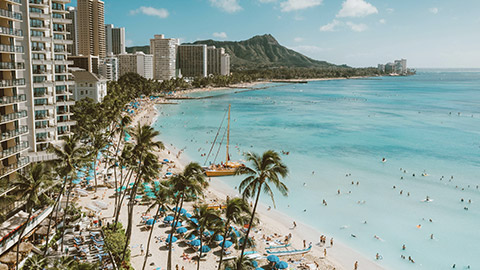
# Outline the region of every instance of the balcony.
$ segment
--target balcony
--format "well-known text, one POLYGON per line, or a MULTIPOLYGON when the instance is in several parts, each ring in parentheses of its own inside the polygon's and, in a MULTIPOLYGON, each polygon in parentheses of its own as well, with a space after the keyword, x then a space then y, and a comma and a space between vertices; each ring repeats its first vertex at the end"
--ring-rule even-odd
POLYGON ((5 0, 8 2, 14 4, 21 5, 21 0, 5 0))
POLYGON ((70 135, 71 133, 71 131, 67 130, 60 130, 59 132, 58 130, 58 135, 70 135))
POLYGON ((17 29, 4 27, 0 27, 0 35, 3 35, 15 37, 23 37, 23 31, 21 29, 17 29))
POLYGON ((57 115, 71 115, 72 113, 65 109, 57 109, 57 115))
POLYGON ((66 45, 70 45, 73 44, 73 40, 63 39, 64 40, 60 39, 55 39, 53 40, 54 44, 66 45))
POLYGON ((17 145, 6 149, 1 151, 0 152, 0 159, 2 159, 16 154, 29 148, 29 146, 28 142, 24 141, 17 145))
POLYGON ((50 15, 48 14, 36 12, 30 12, 30 18, 35 19, 49 19, 50 17, 50 15))
POLYGON ((12 96, 6 96, 0 97, 0 106, 4 106, 17 103, 24 102, 26 101, 26 95, 24 94, 20 94, 22 95, 12 96))
POLYGON ((22 62, 0 62, 0 70, 21 70, 25 69, 25 64, 22 62))
POLYGON ((57 121, 57 126, 59 127, 68 126, 72 126, 77 124, 77 122, 72 120, 60 120, 62 121, 57 121))
POLYGON ((0 177, 4 177, 4 176, 9 174, 24 167, 28 165, 30 161, 29 158, 30 157, 22 157, 18 159, 17 163, 12 164, 0 169, 0 177))
POLYGON ((48 2, 43 0, 29 0, 29 4, 30 4, 29 6, 43 7, 48 6, 48 2))
POLYGON ((41 120, 48 119, 50 118, 50 114, 48 113, 38 113, 40 114, 35 114, 35 121, 41 120))
POLYGON ((59 18, 53 17, 53 22, 56 23, 67 24, 71 24, 72 22, 72 20, 71 19, 59 18))
POLYGON ((75 105, 75 100, 71 99, 72 100, 58 100, 56 103, 57 106, 71 106, 75 105))
POLYGON ((71 95, 74 93, 70 90, 65 89, 63 90, 56 90, 56 95, 71 95))
MULTIPOLYGON (((44 102, 40 103, 36 102, 34 104, 35 110, 46 110, 53 109, 55 108, 55 104, 54 104, 50 102, 44 102)), ((37 101, 39 100, 34 100, 37 101)))
POLYGON ((51 41, 51 37, 39 36, 31 36, 31 40, 33 41, 40 42, 49 42, 51 41))
POLYGON ((33 69, 32 71, 33 75, 45 75, 51 73, 49 70, 37 69, 33 69))
POLYGON ((17 129, 6 131, 0 134, 0 140, 3 141, 11 139, 28 133, 28 127, 26 126, 22 126, 18 129, 17 129))
POLYGON ((0 88, 7 88, 21 86, 25 86, 25 79, 15 79, 11 80, 4 80, 0 81, 0 88))
POLYGON ((12 45, 0 44, 0 52, 13 53, 23 53, 24 51, 24 50, 23 46, 16 46, 12 45))
POLYGON ((9 11, 4 9, 0 9, 0 17, 9 18, 14 20, 21 21, 22 19, 22 15, 21 13, 9 11))
POLYGON ((31 49, 32 51, 41 52, 46 51, 46 48, 44 47, 33 46, 31 49))
POLYGON ((23 118, 26 118, 27 116, 27 112, 26 110, 22 110, 22 111, 12 113, 3 115, 0 115, 0 124, 2 124, 13 121, 23 118))

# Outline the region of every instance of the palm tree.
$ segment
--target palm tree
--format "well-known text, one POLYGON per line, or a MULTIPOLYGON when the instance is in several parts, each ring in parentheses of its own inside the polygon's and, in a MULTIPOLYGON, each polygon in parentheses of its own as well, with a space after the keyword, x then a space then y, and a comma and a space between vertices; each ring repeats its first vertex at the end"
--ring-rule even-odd
POLYGON ((224 270, 248 270, 252 270, 256 269, 252 261, 246 258, 241 258, 243 259, 237 258, 239 259, 234 259, 233 261, 226 263, 226 264, 223 269, 224 270))
POLYGON ((27 259, 23 267, 23 269, 36 270, 42 270, 47 269, 47 268, 49 261, 47 257, 42 256, 38 255, 35 255, 27 259))
POLYGON ((164 149, 163 143, 159 141, 155 141, 155 137, 161 134, 150 126, 138 124, 136 128, 133 131, 132 137, 135 141, 135 145, 132 149, 132 155, 138 163, 136 171, 136 178, 131 190, 128 206, 128 220, 126 233, 127 239, 122 258, 124 260, 131 234, 133 224, 133 211, 136 192, 143 173, 150 174, 156 169, 156 174, 158 174, 159 166, 152 168, 152 164, 158 164, 158 158, 152 152, 156 150, 164 149), (150 164, 146 164, 147 160, 150 164))
POLYGON ((96 168, 98 160, 98 155, 102 149, 104 149, 108 144, 107 138, 103 132, 101 131, 97 131, 99 132, 91 133, 90 139, 91 147, 91 153, 94 159, 93 163, 95 187, 95 193, 97 190, 97 185, 98 187, 97 178, 97 172, 96 168))
MULTIPOLYGON (((63 182, 61 191, 57 198, 55 205, 59 205, 58 204, 66 188, 67 196, 65 211, 63 218, 63 223, 64 227, 66 226, 65 222, 67 213, 71 188, 71 181, 74 179, 76 170, 86 163, 89 158, 86 149, 80 145, 78 137, 73 136, 71 137, 65 137, 64 142, 62 146, 56 146, 50 145, 49 151, 55 154, 57 162, 57 167, 56 171, 59 177, 63 178, 63 182)), ((65 229, 62 233, 61 249, 63 250, 63 243, 65 229)), ((48 242, 48 236, 50 229, 51 222, 49 222, 47 233, 47 244, 48 242)), ((48 245, 46 245, 44 253, 46 253, 48 245)))
MULTIPOLYGON (((114 150, 114 162, 113 166, 114 172, 115 190, 119 189, 118 188, 117 181, 117 169, 119 162, 119 155, 120 145, 126 131, 127 127, 131 122, 131 118, 127 115, 125 115, 118 120, 118 128, 113 130, 112 134, 115 134, 117 130, 118 132, 119 130, 119 138, 114 150)), ((118 196, 115 196, 115 209, 114 213, 116 213, 116 209, 118 201, 118 196)), ((120 167, 121 172, 122 171, 122 167, 120 167)))
POLYGON ((155 198, 153 202, 149 207, 147 211, 148 211, 156 206, 157 206, 157 209, 155 214, 153 218, 155 220, 150 231, 149 238, 148 237, 146 252, 142 269, 143 270, 145 269, 148 257, 150 247, 151 239, 155 225, 156 221, 159 217, 160 210, 163 209, 165 210, 167 207, 167 203, 170 201, 172 193, 170 189, 164 185, 163 184, 159 184, 159 185, 155 187, 155 198))
POLYGON ((16 269, 18 269, 19 255, 19 249, 23 234, 28 226, 31 217, 35 206, 39 204, 39 200, 42 193, 47 187, 51 183, 51 179, 49 169, 44 163, 38 163, 30 166, 29 170, 25 174, 21 174, 13 181, 12 186, 16 188, 19 192, 20 197, 26 198, 26 204, 25 206, 28 213, 28 216, 20 231, 19 238, 16 250, 16 269))
POLYGON ((223 258, 223 253, 225 241, 230 230, 230 225, 233 221, 234 224, 241 225, 245 224, 248 220, 250 213, 250 208, 247 202, 242 198, 234 198, 227 201, 225 212, 226 221, 225 222, 223 239, 221 246, 221 252, 219 262, 218 269, 221 269, 223 258))
MULTIPOLYGON (((195 206, 194 213, 192 217, 198 220, 198 224, 190 221, 190 227, 197 230, 198 232, 200 242, 198 259, 197 260, 197 270, 201 269, 200 268, 200 259, 202 255, 202 247, 204 244, 203 237, 205 231, 215 230, 219 228, 223 224, 222 220, 220 216, 220 212, 208 207, 208 204, 203 204, 199 206, 195 206)), ((174 227, 171 229, 173 230, 176 228, 174 227)))
MULTIPOLYGON (((175 228, 180 216, 180 210, 183 206, 183 203, 186 197, 196 197, 202 193, 203 188, 207 186, 208 184, 205 179, 205 175, 200 165, 197 163, 192 162, 187 165, 184 169, 182 173, 174 176, 169 180, 169 184, 176 195, 175 197, 176 209, 177 210, 174 215, 174 219, 172 223, 172 231, 170 234, 170 240, 173 235, 174 228, 175 228)), ((172 261, 171 257, 172 253, 172 245, 171 241, 168 245, 167 270, 171 270, 172 261)))
MULTIPOLYGON (((288 188, 284 183, 280 181, 279 177, 285 178, 288 174, 288 170, 286 166, 282 161, 280 155, 276 152, 272 150, 266 150, 261 157, 254 153, 248 153, 246 159, 253 164, 252 168, 245 166, 238 169, 236 173, 238 175, 249 175, 239 184, 239 190, 245 199, 256 197, 254 206, 245 238, 243 242, 239 263, 243 260, 245 250, 248 240, 249 235, 253 222, 260 195, 263 192, 270 196, 275 207, 274 195, 270 185, 272 185, 284 196, 288 196, 288 188)), ((239 264, 239 270, 243 267, 239 264)))

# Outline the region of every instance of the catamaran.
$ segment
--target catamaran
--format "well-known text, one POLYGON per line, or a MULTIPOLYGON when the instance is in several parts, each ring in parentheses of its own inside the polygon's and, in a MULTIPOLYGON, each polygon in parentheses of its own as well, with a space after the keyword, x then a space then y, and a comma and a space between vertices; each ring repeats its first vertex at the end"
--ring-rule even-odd
MULTIPOLYGON (((240 162, 230 160, 229 149, 230 122, 230 114, 231 106, 229 103, 228 114, 228 124, 226 132, 227 133, 226 156, 226 161, 219 164, 213 164, 205 168, 205 174, 209 177, 223 176, 227 176, 234 175, 239 168, 245 165, 240 162)), ((213 150, 217 136, 212 145, 213 150)), ((219 129, 220 131, 221 125, 219 129)), ((217 134, 218 137, 218 131, 217 134)), ((208 155, 207 158, 208 160, 208 155)))

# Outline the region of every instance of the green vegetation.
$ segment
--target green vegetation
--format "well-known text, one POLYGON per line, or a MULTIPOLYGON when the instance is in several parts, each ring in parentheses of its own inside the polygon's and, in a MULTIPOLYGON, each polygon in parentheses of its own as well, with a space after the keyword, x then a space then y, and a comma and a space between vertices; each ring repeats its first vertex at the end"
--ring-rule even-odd
POLYGON ((125 232, 121 223, 115 224, 110 224, 110 226, 105 226, 103 230, 104 234, 105 247, 110 251, 117 265, 123 269, 130 269, 130 263, 129 265, 130 257, 130 250, 128 249, 123 260, 122 259, 125 243, 127 243, 127 238, 125 232))
POLYGON ((71 257, 46 257, 39 255, 35 255, 27 259, 22 269, 27 270, 42 270, 46 269, 59 270, 94 270, 99 269, 99 265, 91 263, 81 263, 76 261, 71 257))

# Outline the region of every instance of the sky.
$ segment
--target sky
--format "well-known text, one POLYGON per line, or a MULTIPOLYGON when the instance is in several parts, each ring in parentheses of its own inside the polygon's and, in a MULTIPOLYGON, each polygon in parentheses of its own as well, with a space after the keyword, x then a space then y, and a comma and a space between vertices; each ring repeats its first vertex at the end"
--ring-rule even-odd
MULTIPOLYGON (((379 63, 391 62, 396 59, 405 58, 409 67, 418 68, 480 68, 480 0, 135 0, 105 0, 105 23, 126 28, 126 46, 147 45, 154 34, 164 34, 169 38, 179 38, 181 42, 190 42, 207 39, 238 41, 248 39, 256 35, 271 34, 283 45, 315 59, 357 67, 375 66, 379 63)), ((72 0, 71 5, 76 5, 76 0, 72 0)))

